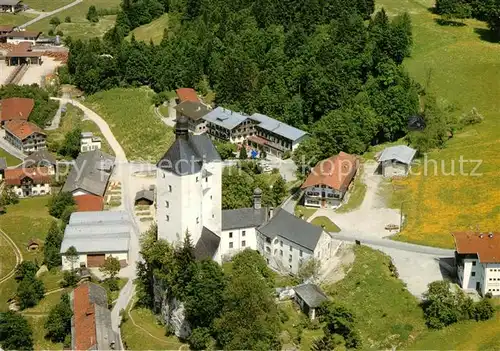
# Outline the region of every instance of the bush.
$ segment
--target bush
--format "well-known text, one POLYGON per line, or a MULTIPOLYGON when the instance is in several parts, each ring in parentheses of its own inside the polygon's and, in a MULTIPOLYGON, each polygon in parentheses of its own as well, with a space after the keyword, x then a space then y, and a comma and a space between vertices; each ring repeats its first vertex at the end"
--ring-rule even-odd
POLYGON ((65 23, 71 23, 71 21, 72 21, 70 16, 66 16, 65 19, 65 23))
POLYGON ((117 291, 119 290, 118 281, 117 279, 113 278, 106 280, 107 284, 107 285, 110 291, 117 291))
POLYGON ((481 123, 484 119, 484 117, 478 112, 476 108, 472 108, 472 110, 462 116, 461 121, 464 126, 476 124, 481 123))
POLYGON ((89 7, 88 12, 86 17, 89 22, 95 23, 99 22, 99 19, 97 11, 95 6, 93 5, 89 7))
POLYGON ((0 196, 0 206, 4 206, 19 203, 19 198, 17 194, 15 193, 11 187, 5 187, 1 195, 0 196))
POLYGON ((75 205, 75 202, 73 196, 70 192, 60 192, 60 193, 53 195, 49 203, 49 214, 57 218, 61 218, 63 214, 67 207, 71 207, 75 205))
POLYGON ((60 36, 60 37, 64 36, 64 33, 60 30, 59 29, 56 33, 56 35, 60 36))
POLYGON ((74 287, 76 286, 78 282, 78 278, 75 271, 74 270, 70 270, 68 271, 64 271, 63 274, 63 279, 61 282, 61 287, 65 288, 68 287, 74 287))
POLYGON ((54 35, 54 31, 55 30, 51 29, 48 31, 48 35, 50 36, 54 36, 55 34, 54 35))
POLYGON ((51 19, 49 23, 54 26, 54 28, 60 25, 61 23, 60 19, 58 17, 55 17, 51 18, 51 19))
POLYGON ((491 300, 490 298, 485 298, 480 301, 476 303, 475 302, 473 316, 476 321, 484 321, 489 319, 492 318, 495 312, 494 306, 492 305, 491 300))
POLYGON ((289 315, 286 313, 287 312, 281 309, 278 309, 278 313, 281 323, 286 323, 289 319, 289 315))

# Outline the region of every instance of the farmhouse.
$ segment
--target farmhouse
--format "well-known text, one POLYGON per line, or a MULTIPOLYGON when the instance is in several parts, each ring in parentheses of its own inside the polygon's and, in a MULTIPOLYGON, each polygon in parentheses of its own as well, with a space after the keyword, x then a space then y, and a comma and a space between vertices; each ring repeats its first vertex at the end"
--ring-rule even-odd
POLYGON ((32 153, 27 157, 25 158, 21 167, 23 168, 44 167, 49 170, 49 175, 54 175, 56 171, 57 161, 55 157, 46 149, 41 149, 32 153))
POLYGON ((9 121, 18 120, 23 121, 27 121, 34 107, 34 100, 29 98, 8 98, 0 100, 0 121, 2 126, 9 121))
POLYGON ((309 284, 304 284, 294 287, 295 295, 295 300, 298 304, 303 312, 308 315, 311 320, 314 320, 316 317, 316 310, 323 302, 328 300, 328 297, 324 293, 317 285, 308 283, 309 284))
POLYGON ((114 165, 114 157, 98 150, 88 152, 79 154, 72 168, 61 191, 70 192, 75 196, 87 194, 91 194, 99 196, 104 196, 114 165))
POLYGON ((30 43, 34 45, 35 45, 37 40, 41 34, 41 32, 37 31, 25 31, 27 30, 17 31, 15 30, 8 33, 4 34, 0 37, 2 39, 6 42, 10 44, 30 43))
POLYGON ((180 115, 187 117, 189 122, 189 130, 195 134, 200 134, 206 132, 207 123, 202 117, 206 115, 210 110, 207 106, 198 101, 194 102, 194 101, 187 100, 175 106, 177 117, 182 116, 180 115))
POLYGON ((226 260, 241 251, 248 248, 257 250, 257 236, 256 229, 266 222, 272 209, 261 206, 262 189, 257 188, 254 190, 253 199, 254 203, 253 207, 227 210, 222 210, 222 225, 220 249, 223 260, 226 260))
POLYGON ((80 146, 80 150, 82 153, 85 152, 97 150, 101 149, 101 138, 96 136, 94 136, 92 132, 83 132, 81 133, 80 146))
POLYGON ((124 212, 120 211, 92 211, 90 212, 76 212, 72 213, 69 223, 66 227, 60 252, 62 256, 62 266, 63 270, 74 269, 80 267, 100 267, 104 262, 107 257, 112 256, 121 261, 122 265, 128 264, 128 256, 130 233, 132 229, 128 215, 124 212), (78 253, 77 257, 72 257, 65 254, 72 245, 78 253))
POLYGON ((111 313, 108 308, 108 300, 106 290, 102 287, 92 283, 87 282, 79 286, 72 291, 70 296, 71 306, 73 314, 71 324, 71 350, 108 350, 115 349, 118 341, 118 335, 113 331, 111 321, 111 313))
POLYGON ((452 233, 454 238, 456 247, 455 258, 457 269, 458 280, 464 290, 475 290, 484 296, 486 293, 490 293, 494 296, 500 296, 500 233, 494 232, 487 233, 461 232, 452 233))
POLYGON ((314 167, 301 187, 305 191, 304 198, 304 205, 309 207, 328 208, 336 208, 340 205, 359 167, 359 162, 356 156, 341 152, 341 153, 320 162, 314 167))
POLYGON ((267 153, 281 157, 287 152, 295 150, 303 140, 307 137, 307 133, 284 123, 262 114, 255 114, 249 116, 226 109, 222 107, 218 107, 202 117, 207 121, 207 131, 212 138, 235 143, 239 143, 248 142, 251 146, 261 149, 267 153))
POLYGON ((12 120, 4 124, 4 128, 6 132, 5 138, 11 145, 24 152, 29 153, 46 148, 46 135, 39 127, 32 123, 26 121, 12 120))
POLYGON ((21 11, 24 7, 22 1, 16 0, 0 0, 0 12, 6 12, 13 13, 21 11))
POLYGON ((407 175, 410 169, 411 165, 416 153, 416 150, 404 145, 397 145, 399 146, 394 146, 384 149, 378 159, 380 171, 384 177, 405 176, 407 175))
POLYGON ((289 273, 296 274, 303 263, 308 260, 313 258, 325 263, 331 259, 334 248, 334 241, 329 234, 321 228, 296 217, 284 210, 278 209, 275 214, 270 213, 270 219, 264 224, 257 229, 257 249, 266 259, 269 266, 284 273, 289 273))
POLYGON ((12 169, 5 169, 4 173, 5 175, 5 184, 12 187, 15 193, 21 198, 33 196, 44 195, 50 194, 51 190, 51 178, 49 174, 49 170, 46 168, 16 168, 12 169))

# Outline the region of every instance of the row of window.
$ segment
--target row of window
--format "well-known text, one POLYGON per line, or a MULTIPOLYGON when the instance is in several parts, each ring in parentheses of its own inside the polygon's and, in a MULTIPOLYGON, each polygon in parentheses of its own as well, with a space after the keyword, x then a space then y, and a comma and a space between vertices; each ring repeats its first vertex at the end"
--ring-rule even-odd
POLYGON ((500 281, 500 278, 489 278, 489 281, 498 281, 496 280, 500 281))
MULTIPOLYGON (((166 220, 167 222, 170 221, 170 216, 168 215, 166 215, 166 220)), ((196 217, 196 223, 199 224, 199 217, 196 217)), ((212 218, 214 218, 214 216, 212 213, 212 218)))
MULTIPOLYGON (((233 238, 233 232, 229 232, 229 238, 233 238)), ((246 235, 246 231, 242 231, 242 236, 244 237, 246 235)))
POLYGON ((500 289, 488 289, 489 293, 490 292, 494 291, 492 292, 496 291, 498 291, 496 292, 500 291, 500 289))
MULTIPOLYGON (((246 241, 242 241, 241 243, 241 247, 246 247, 246 241)), ((233 247, 233 242, 229 242, 229 248, 232 249, 233 247)))

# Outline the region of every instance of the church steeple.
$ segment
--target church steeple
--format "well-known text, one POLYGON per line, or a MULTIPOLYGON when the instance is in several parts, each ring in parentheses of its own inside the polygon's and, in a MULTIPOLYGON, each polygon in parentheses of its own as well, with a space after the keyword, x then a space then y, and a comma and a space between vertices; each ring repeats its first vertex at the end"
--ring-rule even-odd
POLYGON ((184 116, 182 115, 177 118, 176 123, 175 131, 176 139, 181 139, 188 140, 189 136, 188 119, 184 116))

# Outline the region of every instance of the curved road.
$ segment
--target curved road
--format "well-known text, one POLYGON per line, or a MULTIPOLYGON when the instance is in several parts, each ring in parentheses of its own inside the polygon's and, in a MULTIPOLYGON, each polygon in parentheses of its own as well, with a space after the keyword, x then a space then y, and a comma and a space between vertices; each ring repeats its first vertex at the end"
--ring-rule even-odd
POLYGON ((119 314, 120 310, 126 310, 127 306, 133 297, 134 291, 133 281, 136 277, 136 262, 141 259, 139 252, 139 239, 140 231, 134 215, 133 202, 129 195, 131 171, 132 166, 128 161, 125 153, 123 149, 116 139, 105 120, 91 109, 72 99, 64 98, 55 98, 51 97, 51 99, 59 101, 65 104, 69 103, 81 109, 84 113, 86 118, 90 119, 97 125, 115 154, 115 172, 122 184, 122 202, 124 205, 124 209, 128 214, 133 227, 129 249, 129 266, 120 273, 130 279, 120 292, 119 296, 111 313, 113 330, 120 335, 120 329, 119 327, 121 318, 119 314))
POLYGON ((42 13, 39 14, 39 16, 19 26, 22 29, 39 21, 46 18, 51 16, 59 12, 63 11, 76 5, 82 2, 84 0, 75 0, 75 1, 50 12, 42 13))

